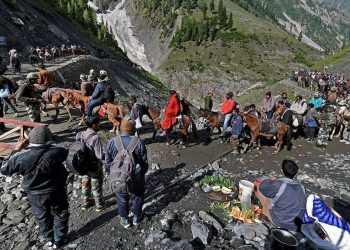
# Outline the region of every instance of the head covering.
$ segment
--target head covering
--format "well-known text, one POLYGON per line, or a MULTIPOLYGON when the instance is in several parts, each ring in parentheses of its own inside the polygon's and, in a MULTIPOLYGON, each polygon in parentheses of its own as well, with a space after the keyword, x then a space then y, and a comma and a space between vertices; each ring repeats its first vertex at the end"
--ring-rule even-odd
POLYGON ((100 70, 100 76, 107 76, 107 71, 105 70, 100 70))
POLYGON ((233 92, 228 92, 226 95, 226 97, 231 98, 233 98, 233 92))
POLYGON ((176 94, 176 91, 174 90, 170 90, 170 95, 176 94))
POLYGON ((319 92, 316 91, 314 94, 315 97, 319 97, 320 96, 319 92))
POLYGON ((92 69, 89 71, 90 75, 95 74, 95 70, 93 69, 92 69))
POLYGON ((126 116, 122 119, 120 127, 120 131, 123 132, 130 134, 134 134, 136 131, 136 125, 135 121, 128 116, 126 116))
POLYGON ((29 73, 28 72, 27 77, 28 80, 33 79, 38 79, 38 75, 35 73, 29 73))
POLYGON ((89 78, 84 74, 80 74, 80 80, 86 80, 89 78))
POLYGON ((332 92, 336 92, 337 91, 337 87, 333 86, 332 86, 330 90, 332 92))
POLYGON ((34 144, 44 144, 52 140, 53 139, 53 135, 49 128, 46 126, 37 126, 39 127, 34 127, 30 132, 28 136, 29 143, 34 144))
POLYGON ((100 119, 98 116, 90 116, 86 118, 85 121, 86 126, 90 128, 92 127, 92 125, 97 123, 101 120, 100 119))

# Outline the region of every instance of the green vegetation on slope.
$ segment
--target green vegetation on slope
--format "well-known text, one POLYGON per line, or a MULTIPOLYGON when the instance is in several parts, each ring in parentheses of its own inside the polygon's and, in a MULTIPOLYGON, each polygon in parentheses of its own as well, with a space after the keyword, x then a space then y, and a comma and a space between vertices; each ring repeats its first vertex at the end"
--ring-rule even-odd
POLYGON ((322 69, 326 66, 329 66, 338 64, 350 59, 350 47, 348 47, 335 53, 326 57, 325 59, 316 64, 312 66, 312 69, 316 70, 317 69, 322 69))
MULTIPOLYGON (((233 2, 258 17, 264 18, 266 16, 277 23, 277 19, 287 20, 283 13, 286 13, 289 17, 305 26, 307 35, 324 48, 329 51, 335 51, 339 49, 338 44, 337 35, 338 29, 323 21, 321 16, 311 14, 306 10, 298 5, 297 1, 283 0, 278 1, 274 0, 263 1, 261 0, 230 0, 233 2)), ((337 20, 337 25, 339 25, 339 32, 344 36, 343 43, 348 45, 350 41, 350 32, 349 23, 345 22, 342 17, 338 20, 334 19, 331 21, 337 20)), ((332 11, 330 7, 325 4, 321 5, 312 1, 308 0, 307 4, 310 10, 314 10, 316 5, 320 5, 320 8, 332 11)), ((333 12, 328 15, 333 16, 333 12)))
POLYGON ((220 76, 222 71, 232 75, 232 77, 236 75, 248 80, 255 81, 275 82, 288 77, 291 70, 299 68, 307 68, 320 58, 320 53, 290 36, 275 25, 264 19, 258 18, 229 1, 192 1, 192 5, 187 4, 191 1, 159 1, 151 0, 146 1, 134 0, 138 11, 156 27, 162 29, 165 19, 172 13, 176 13, 182 19, 172 42, 174 49, 162 67, 169 74, 180 72, 186 67, 188 70, 201 73, 209 69, 213 75, 220 76), (220 24, 220 13, 226 13, 226 20, 220 24), (159 5, 154 4, 156 1, 159 5))

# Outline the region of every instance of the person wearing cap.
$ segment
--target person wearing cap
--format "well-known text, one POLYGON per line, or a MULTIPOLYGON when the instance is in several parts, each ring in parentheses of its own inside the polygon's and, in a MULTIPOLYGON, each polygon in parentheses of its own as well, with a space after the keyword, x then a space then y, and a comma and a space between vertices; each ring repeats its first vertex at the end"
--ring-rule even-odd
POLYGON ((261 112, 264 112, 266 116, 267 119, 270 120, 272 119, 275 109, 275 103, 272 97, 272 95, 270 91, 268 91, 269 92, 266 92, 264 100, 263 98, 263 103, 261 108, 261 112))
MULTIPOLYGON (((123 227, 127 228, 131 226, 128 216, 129 214, 129 201, 131 198, 131 209, 133 214, 132 223, 135 226, 139 224, 141 220, 142 212, 142 207, 144 202, 145 182, 145 174, 147 173, 149 164, 148 165, 147 151, 143 140, 139 139, 132 154, 135 160, 135 164, 140 167, 140 173, 137 178, 133 184, 133 187, 130 193, 117 193, 116 197, 118 209, 118 213, 121 218, 120 222, 123 227)), ((121 134, 116 136, 120 136, 124 148, 128 147, 132 140, 136 131, 135 121, 128 116, 125 116, 121 122, 120 128, 121 134)), ((108 176, 110 172, 111 166, 118 152, 115 138, 111 138, 107 143, 105 153, 105 162, 104 166, 108 176)))
POLYGON ((223 102, 221 108, 221 113, 224 117, 223 130, 221 136, 225 136, 226 132, 227 132, 227 128, 232 117, 232 113, 236 105, 234 100, 233 99, 233 92, 228 92, 226 95, 226 97, 223 102))
POLYGON ((96 212, 100 212, 104 209, 102 189, 103 181, 103 168, 102 166, 103 150, 101 141, 97 133, 100 122, 100 118, 96 116, 86 117, 85 122, 87 129, 84 131, 79 132, 76 136, 76 140, 84 141, 86 146, 93 155, 90 166, 86 166, 91 170, 86 175, 82 176, 82 198, 83 202, 82 206, 82 210, 86 210, 87 208, 91 206, 91 191, 94 200, 96 208, 96 212))
POLYGON ((83 74, 80 75, 81 85, 80 84, 81 91, 83 96, 91 96, 93 92, 93 88, 92 84, 88 81, 88 76, 83 74))
POLYGON ((207 95, 204 99, 205 104, 204 109, 211 111, 213 106, 213 92, 209 91, 207 95))
POLYGON ((233 113, 232 111, 233 116, 231 128, 232 136, 231 135, 232 149, 233 150, 232 152, 233 154, 237 154, 239 153, 238 148, 239 144, 239 140, 242 134, 243 130, 243 119, 241 115, 239 113, 239 108, 235 107, 237 108, 234 108, 233 113))
POLYGON ((315 108, 316 110, 323 106, 324 101, 321 97, 319 93, 320 92, 315 92, 314 95, 309 102, 310 104, 311 102, 314 106, 314 110, 315 108))
POLYGON ((24 102, 25 104, 28 108, 27 113, 28 111, 29 119, 33 122, 39 122, 41 121, 40 112, 41 102, 42 98, 37 89, 35 86, 37 83, 38 79, 38 75, 34 73, 29 73, 27 76, 27 82, 21 86, 18 90, 16 94, 16 100, 19 102, 24 102))
POLYGON ((107 73, 105 70, 101 70, 100 73, 99 81, 95 88, 90 100, 88 104, 87 112, 87 116, 92 116, 92 112, 94 108, 98 106, 103 104, 105 102, 104 98, 104 94, 107 87, 108 87, 107 82, 108 80, 107 73))
POLYGON ((165 107, 165 112, 163 120, 161 124, 163 131, 160 136, 164 136, 169 133, 170 128, 174 125, 175 125, 177 121, 177 117, 180 111, 180 109, 179 98, 177 93, 175 90, 171 90, 170 93, 170 99, 168 103, 166 109, 165 107))
POLYGON ((318 126, 317 118, 318 120, 318 114, 314 107, 314 105, 313 103, 309 103, 307 113, 305 117, 305 127, 304 132, 306 140, 309 141, 313 142, 315 139, 318 126))
POLYGON ((45 126, 39 126, 33 128, 26 139, 19 140, 11 154, 2 163, 0 174, 7 175, 19 174, 23 176, 22 187, 32 208, 32 211, 38 223, 40 232, 47 244, 45 245, 60 247, 65 243, 68 231, 69 209, 68 198, 66 188, 66 182, 68 173, 63 163, 68 156, 68 150, 55 144, 53 140, 53 135, 49 128, 45 126))

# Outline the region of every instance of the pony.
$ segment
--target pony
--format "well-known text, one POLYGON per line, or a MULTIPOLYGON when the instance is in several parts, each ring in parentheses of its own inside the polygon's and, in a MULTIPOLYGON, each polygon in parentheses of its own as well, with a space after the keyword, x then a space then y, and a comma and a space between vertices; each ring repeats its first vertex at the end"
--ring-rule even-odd
MULTIPOLYGON (((157 109, 152 107, 148 107, 147 105, 140 105, 140 119, 142 123, 142 117, 145 115, 149 117, 152 121, 153 125, 153 133, 152 140, 155 140, 156 135, 158 131, 161 127, 161 114, 160 110, 157 109)), ((181 144, 185 145, 183 146, 188 148, 189 144, 189 131, 190 125, 192 128, 192 132, 194 136, 194 137, 198 137, 197 133, 197 129, 195 124, 193 120, 189 114, 183 114, 182 117, 182 127, 180 130, 182 139, 181 144)), ((166 136, 166 144, 170 146, 170 137, 168 133, 166 136)))
POLYGON ((113 133, 119 134, 120 128, 121 119, 127 114, 123 105, 119 105, 111 103, 104 103, 100 108, 101 110, 102 108, 105 114, 106 112, 109 121, 113 124, 113 129, 109 131, 113 133))
MULTIPOLYGON (((262 129, 262 125, 267 122, 263 120, 262 120, 251 114, 250 115, 250 110, 249 106, 245 108, 241 114, 245 122, 251 131, 252 131, 253 135, 249 143, 245 148, 244 150, 245 152, 252 146, 254 141, 256 141, 258 146, 257 147, 258 151, 259 150, 261 149, 261 145, 260 141, 261 137, 272 137, 275 135, 273 130, 272 134, 271 131, 267 131, 267 133, 263 133, 262 129)), ((283 144, 283 139, 287 132, 288 132, 289 128, 288 126, 281 122, 277 122, 277 123, 273 125, 276 126, 277 130, 277 141, 275 145, 275 149, 274 154, 278 153, 281 149, 283 144)), ((279 107, 275 113, 276 115, 280 115, 283 113, 284 109, 283 107, 279 107)), ((291 142, 287 142, 288 145, 291 142)))
POLYGON ((209 121, 210 127, 210 134, 211 136, 215 128, 218 130, 219 134, 221 134, 221 129, 220 125, 221 121, 220 113, 211 111, 206 109, 200 108, 197 114, 198 119, 199 118, 202 117, 209 121))
MULTIPOLYGON (((85 117, 85 110, 86 112, 88 101, 89 103, 90 96, 83 96, 80 91, 65 89, 64 93, 63 91, 64 102, 67 106, 68 105, 73 108, 80 107, 80 110, 82 114, 81 117, 80 121, 78 124, 78 126, 82 125, 85 117)), ((72 120, 72 116, 70 111, 68 107, 67 111, 69 115, 69 119, 68 122, 71 122, 72 120)))

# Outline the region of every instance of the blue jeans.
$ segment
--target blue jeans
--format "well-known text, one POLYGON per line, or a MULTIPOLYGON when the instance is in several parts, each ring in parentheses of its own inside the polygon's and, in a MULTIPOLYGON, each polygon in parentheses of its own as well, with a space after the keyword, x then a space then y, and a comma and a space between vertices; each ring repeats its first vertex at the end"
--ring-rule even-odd
MULTIPOLYGON (((0 118, 3 118, 4 115, 3 110, 3 105, 1 99, 0 100, 0 118)), ((0 122, 0 132, 5 130, 5 126, 3 122, 0 122)))
POLYGON ((142 207, 144 202, 145 180, 145 176, 141 175, 138 180, 136 180, 133 186, 132 192, 130 194, 128 193, 116 193, 116 198, 118 209, 118 213, 120 217, 127 218, 129 214, 129 210, 132 209, 131 210, 136 217, 141 217, 142 211, 142 207), (131 208, 129 209, 129 201, 131 198, 131 208))
POLYGON ((93 99, 95 100, 91 100, 88 104, 87 111, 87 116, 92 116, 92 112, 94 108, 98 106, 104 104, 102 103, 104 102, 99 99, 93 99))
POLYGON ((47 241, 51 241, 56 243, 61 241, 68 232, 68 222, 69 216, 68 203, 68 199, 67 195, 65 191, 61 192, 57 192, 48 194, 28 194, 28 200, 31 205, 33 213, 39 225, 39 228, 42 235, 47 241))
POLYGON ((227 128, 232 117, 232 113, 228 113, 230 114, 226 114, 224 120, 223 129, 222 133, 224 136, 225 132, 226 134, 227 128))
POLYGON ((272 111, 266 112, 266 118, 269 120, 271 120, 273 116, 274 112, 273 109, 272 111))

